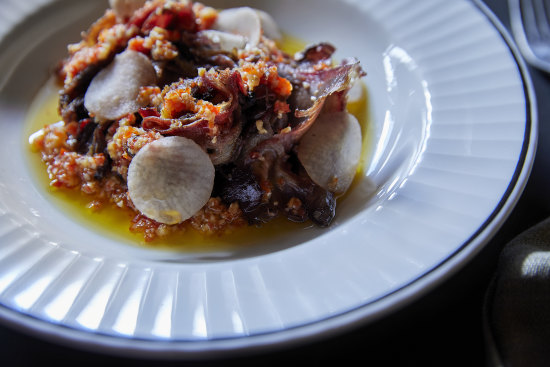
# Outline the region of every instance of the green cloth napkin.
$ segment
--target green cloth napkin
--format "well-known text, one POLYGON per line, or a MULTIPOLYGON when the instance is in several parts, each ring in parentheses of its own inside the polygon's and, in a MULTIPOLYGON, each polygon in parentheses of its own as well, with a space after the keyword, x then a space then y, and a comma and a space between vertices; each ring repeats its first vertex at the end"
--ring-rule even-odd
POLYGON ((526 231, 507 244, 501 253, 495 277, 487 291, 484 309, 485 327, 489 365, 510 367, 523 366, 535 367, 540 366, 550 366, 550 218, 526 231))

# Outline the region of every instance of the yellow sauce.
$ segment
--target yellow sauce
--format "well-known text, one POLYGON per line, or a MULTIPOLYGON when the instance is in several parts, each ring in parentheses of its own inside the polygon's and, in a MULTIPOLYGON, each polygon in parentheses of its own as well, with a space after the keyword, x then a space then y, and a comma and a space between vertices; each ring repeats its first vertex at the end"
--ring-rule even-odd
MULTIPOLYGON (((98 212, 87 207, 94 198, 77 190, 60 189, 50 186, 45 164, 41 160, 40 153, 33 150, 28 141, 32 135, 47 125, 61 120, 57 110, 58 102, 57 86, 50 81, 40 91, 30 107, 25 126, 25 144, 27 148, 27 160, 38 189, 56 206, 80 224, 117 241, 130 244, 165 249, 185 250, 189 252, 198 251, 209 251, 254 245, 261 242, 267 238, 272 239, 283 236, 292 232, 307 230, 313 226, 311 222, 301 223, 294 223, 282 217, 260 227, 252 226, 243 227, 222 236, 204 236, 191 229, 181 232, 175 233, 148 243, 143 240, 143 235, 139 233, 132 233, 129 228, 132 217, 127 210, 122 210, 112 205, 104 205, 98 212)), ((358 102, 348 104, 348 110, 356 116, 361 123, 364 141, 362 159, 358 170, 360 174, 364 170, 369 140, 368 108, 366 89, 363 84, 363 98, 358 102)), ((288 44, 292 46, 294 41, 289 40, 288 44)), ((349 191, 354 190, 352 185, 349 191)))
POLYGON ((278 48, 287 54, 292 56, 298 52, 303 51, 305 46, 305 42, 301 39, 293 36, 286 33, 282 33, 282 39, 277 43, 278 48))

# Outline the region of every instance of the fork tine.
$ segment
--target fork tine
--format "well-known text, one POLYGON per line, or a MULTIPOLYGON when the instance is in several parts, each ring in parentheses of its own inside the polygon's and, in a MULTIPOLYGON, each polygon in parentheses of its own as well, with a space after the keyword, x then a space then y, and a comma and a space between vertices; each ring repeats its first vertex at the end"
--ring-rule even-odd
POLYGON ((535 40, 539 40, 540 36, 539 30, 537 24, 537 17, 534 4, 532 0, 520 0, 521 14, 523 21, 523 25, 526 31, 526 36, 529 41, 535 40))
POLYGON ((533 66, 550 73, 550 0, 508 0, 510 12, 511 27, 517 44, 522 54, 529 63, 533 66))
POLYGON ((548 19, 547 7, 548 7, 548 0, 534 0, 534 9, 536 18, 536 22, 539 30, 539 34, 544 38, 550 41, 550 25, 548 19))

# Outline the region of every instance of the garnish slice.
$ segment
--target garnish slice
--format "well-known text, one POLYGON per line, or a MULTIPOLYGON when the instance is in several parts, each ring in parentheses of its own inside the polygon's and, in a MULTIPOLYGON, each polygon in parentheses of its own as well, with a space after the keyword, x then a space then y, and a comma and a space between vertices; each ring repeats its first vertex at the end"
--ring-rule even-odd
POLYGON ((220 11, 214 27, 216 30, 236 34, 243 36, 247 39, 249 45, 254 46, 259 44, 262 33, 262 26, 259 14, 253 9, 249 7, 241 7, 237 8, 233 8, 220 11))
POLYGON ((137 209, 147 217, 160 223, 169 224, 178 224, 190 218, 200 210, 208 201, 212 192, 214 181, 215 169, 207 153, 191 139, 180 137, 165 137, 148 144, 141 149, 132 160, 128 172, 128 191, 130 198, 137 209))
POLYGON ((214 30, 205 30, 198 33, 203 37, 205 37, 220 48, 220 50, 231 53, 236 50, 244 49, 247 43, 247 38, 241 35, 225 32, 214 30))
POLYGON ((360 159, 362 141, 360 124, 354 116, 346 112, 322 113, 302 139, 298 148, 298 157, 311 179, 321 187, 336 194, 342 194, 346 192, 355 176, 360 159))
POLYGON ((126 50, 115 57, 114 61, 94 77, 87 90, 84 99, 86 109, 92 114, 99 119, 106 120, 115 120, 131 113, 137 112, 141 107, 138 102, 139 89, 144 86, 154 85, 156 82, 156 73, 154 67, 148 57, 138 52, 130 50, 126 50))

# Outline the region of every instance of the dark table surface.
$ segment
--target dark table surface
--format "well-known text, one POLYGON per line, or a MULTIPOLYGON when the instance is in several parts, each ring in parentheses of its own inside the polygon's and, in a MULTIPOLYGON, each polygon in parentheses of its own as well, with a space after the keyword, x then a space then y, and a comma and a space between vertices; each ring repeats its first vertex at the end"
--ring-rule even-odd
MULTIPOLYGON (((482 325, 482 310, 484 294, 494 273, 501 249, 509 240, 550 215, 550 195, 546 195, 546 188, 550 187, 550 177, 547 173, 550 166, 550 125, 544 124, 550 118, 550 107, 543 101, 550 92, 550 81, 549 76, 535 69, 530 69, 536 91, 539 108, 539 141, 533 171, 518 205, 492 241, 468 264, 452 277, 420 299, 386 318, 344 334, 306 345, 248 357, 204 362, 152 361, 131 359, 85 352, 57 345, 0 325, 0 366, 34 366, 50 363, 55 366, 155 366, 216 365, 231 366, 284 365, 307 362, 311 365, 317 365, 323 362, 340 365, 353 360, 353 365, 414 366, 485 366, 484 335, 482 325)), ((508 29, 510 25, 507 0, 484 0, 488 6, 508 29)))

